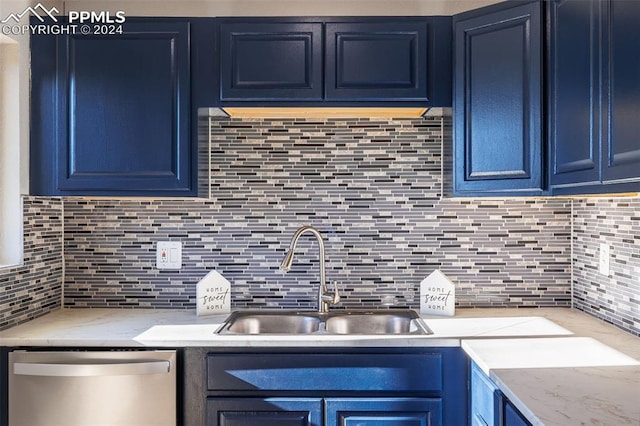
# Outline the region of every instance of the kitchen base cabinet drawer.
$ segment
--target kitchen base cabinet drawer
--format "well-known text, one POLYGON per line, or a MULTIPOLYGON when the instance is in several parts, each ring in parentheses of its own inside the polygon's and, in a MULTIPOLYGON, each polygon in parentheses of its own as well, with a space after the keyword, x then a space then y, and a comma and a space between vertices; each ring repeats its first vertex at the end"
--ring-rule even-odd
POLYGON ((210 354, 207 358, 207 388, 212 391, 322 391, 421 392, 440 392, 443 388, 442 353, 404 354, 381 354, 210 354))
POLYGON ((325 422, 326 426, 433 426, 442 425, 442 400, 438 398, 346 398, 342 399, 325 399, 325 405, 326 417, 325 422))
POLYGON ((207 398, 206 415, 207 426, 322 426, 322 400, 318 398, 257 398, 225 399, 207 398))

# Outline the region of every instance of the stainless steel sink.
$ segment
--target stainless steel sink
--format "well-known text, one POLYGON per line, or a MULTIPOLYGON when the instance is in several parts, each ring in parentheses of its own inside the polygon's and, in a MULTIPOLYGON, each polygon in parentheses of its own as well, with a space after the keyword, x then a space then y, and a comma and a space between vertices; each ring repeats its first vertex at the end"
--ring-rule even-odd
POLYGON ((270 334, 293 335, 305 334, 368 335, 411 335, 415 334, 424 335, 432 333, 415 311, 404 309, 395 309, 391 310, 361 310, 335 311, 327 313, 296 311, 239 311, 232 313, 217 332, 223 334, 255 335, 270 334))
POLYGON ((352 312, 341 315, 335 315, 330 317, 326 320, 325 327, 327 332, 335 334, 425 334, 431 334, 431 333, 414 311, 394 311, 393 313, 377 312, 362 312, 360 313, 352 312))
POLYGON ((235 313, 227 321, 228 327, 226 328, 227 332, 239 334, 308 334, 318 331, 321 321, 319 317, 295 313, 235 313))

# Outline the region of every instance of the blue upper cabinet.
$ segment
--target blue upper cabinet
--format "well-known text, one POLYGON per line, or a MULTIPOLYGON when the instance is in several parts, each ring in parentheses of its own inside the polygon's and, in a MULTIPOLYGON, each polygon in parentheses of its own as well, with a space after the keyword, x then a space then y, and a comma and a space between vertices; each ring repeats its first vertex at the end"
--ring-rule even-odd
POLYGON ((640 19, 640 2, 619 0, 557 0, 549 4, 549 112, 550 182, 554 194, 572 195, 589 193, 640 192, 640 104, 637 100, 640 96, 640 29, 637 23, 640 19))
POLYGON ((417 100, 426 101, 430 98, 427 83, 427 22, 402 22, 379 23, 327 23, 325 47, 326 51, 326 98, 330 100, 354 99, 376 101, 392 99, 399 100, 417 100))
POLYGON ((317 101, 323 98, 322 23, 226 23, 220 24, 220 42, 221 60, 220 64, 221 86, 220 96, 222 101, 267 101, 271 100, 286 101, 298 100, 317 101))
POLYGON ((605 57, 608 61, 604 68, 604 79, 607 84, 607 90, 602 94, 608 103, 608 109, 602 118, 610 117, 604 138, 603 164, 602 177, 605 192, 613 185, 629 183, 627 186, 621 185, 620 190, 640 191, 640 24, 640 1, 611 0, 605 3, 604 19, 609 25, 605 27, 606 40, 605 57))
POLYGON ((454 19, 454 191, 455 195, 489 195, 504 194, 539 195, 544 193, 542 126, 542 19, 541 2, 522 3, 508 2, 458 15, 454 19))
POLYGON ((451 19, 447 17, 416 18, 389 18, 375 21, 327 22, 325 26, 325 100, 330 101, 411 102, 428 106, 451 106, 451 19))
MULTIPOLYGON (((40 36, 32 38, 32 61, 31 193, 39 195, 125 195, 196 196, 196 164, 195 111, 191 96, 192 84, 190 39, 193 27, 189 21, 166 19, 129 19, 123 26, 123 34, 93 35, 40 36)), ((212 61, 204 58, 206 52, 199 52, 200 65, 205 67, 212 61)))
POLYGON ((222 106, 376 106, 393 104, 397 106, 451 106, 451 17, 406 17, 399 18, 333 18, 221 18, 219 22, 220 54, 220 101, 222 106))
POLYGON ((548 56, 549 64, 549 102, 550 178, 551 188, 558 188, 597 183, 601 180, 600 171, 600 59, 600 42, 599 38, 600 24, 600 0, 562 0, 550 2, 548 10, 550 27, 548 56))

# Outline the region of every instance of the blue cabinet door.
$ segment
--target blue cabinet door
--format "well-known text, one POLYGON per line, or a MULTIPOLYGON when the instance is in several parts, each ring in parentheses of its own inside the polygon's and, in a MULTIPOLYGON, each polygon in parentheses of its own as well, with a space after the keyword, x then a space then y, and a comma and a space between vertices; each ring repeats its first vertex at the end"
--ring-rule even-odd
POLYGON ((195 195, 195 151, 191 136, 190 22, 167 19, 128 19, 123 34, 46 36, 32 38, 32 105, 31 186, 33 194, 44 195, 195 195))
POLYGON ((542 29, 541 2, 525 3, 514 7, 512 2, 506 4, 474 11, 454 17, 454 138, 454 192, 459 195, 508 193, 525 194, 541 194, 543 190, 542 133, 542 29))
POLYGON ((500 394, 498 388, 474 362, 471 362, 470 389, 471 413, 470 424, 473 426, 500 426, 501 401, 500 394))
POLYGON ((327 23, 325 31, 326 71, 326 100, 353 100, 376 101, 392 99, 400 101, 415 100, 428 101, 429 95, 427 84, 427 66, 428 40, 427 33, 428 27, 426 21, 414 21, 408 22, 397 21, 393 22, 345 22, 327 23))
POLYGON ((504 420, 502 424, 505 426, 532 426, 521 413, 507 400, 505 400, 504 407, 504 420))
POLYGON ((608 89, 603 95, 608 102, 608 110, 603 115, 603 119, 610 118, 604 141, 603 164, 602 179, 606 188, 613 183, 636 182, 635 187, 622 189, 640 191, 640 114, 640 24, 640 1, 610 0, 605 3, 604 21, 608 24, 605 28, 607 42, 605 52, 608 63, 604 70, 604 77, 608 89))
POLYGON ((555 194, 627 192, 640 190, 640 141, 637 136, 640 132, 640 105, 637 101, 640 95, 640 29, 637 24, 640 17, 640 2, 613 0, 561 0, 550 3, 549 95, 550 129, 550 183, 555 194))
POLYGON ((438 398, 327 398, 325 402, 326 417, 325 426, 433 426, 442 425, 442 401, 438 398))
POLYGON ((577 186, 600 183, 601 140, 600 115, 601 111, 600 94, 600 11, 602 3, 598 0, 561 0, 549 2, 549 92, 550 187, 556 188, 577 186))
POLYGON ((206 426, 322 426, 322 400, 317 398, 208 398, 206 405, 206 426))
POLYGON ((221 22, 220 27, 220 51, 221 101, 263 101, 322 100, 323 95, 322 60, 322 24, 310 22, 271 22, 221 22))

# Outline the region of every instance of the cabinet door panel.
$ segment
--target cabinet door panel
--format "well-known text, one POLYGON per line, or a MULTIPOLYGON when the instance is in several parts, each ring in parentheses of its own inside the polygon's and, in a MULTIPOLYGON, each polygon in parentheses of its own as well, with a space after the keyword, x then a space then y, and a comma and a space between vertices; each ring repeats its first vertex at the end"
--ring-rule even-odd
POLYGON ((640 181, 640 101, 640 33, 640 2, 612 0, 609 4, 608 17, 608 50, 609 66, 608 70, 609 94, 609 127, 605 145, 603 171, 603 182, 630 179, 640 181))
POLYGON ((505 401, 504 410, 504 426, 531 426, 531 425, 509 401, 505 401))
POLYGON ((326 23, 326 100, 368 100, 372 101, 390 99, 397 100, 428 100, 427 83, 427 22, 399 22, 379 23, 326 23))
POLYGON ((248 101, 271 100, 322 100, 322 23, 224 23, 220 25, 221 43, 221 87, 221 101, 241 100, 248 101))
POLYGON ((541 191, 543 183, 542 175, 541 106, 541 6, 538 2, 524 5, 455 22, 455 44, 454 143, 455 172, 455 192, 492 192, 541 191))
POLYGON ((224 399, 208 398, 207 403, 207 426, 322 426, 322 400, 315 398, 258 398, 224 399))
POLYGON ((331 398, 325 400, 326 420, 326 426, 433 426, 442 424, 442 400, 437 398, 350 398, 338 399, 331 398))
POLYGON ((551 172, 550 183, 552 187, 580 184, 586 184, 600 181, 600 144, 599 59, 600 51, 599 36, 600 1, 587 0, 564 0, 550 2, 550 63, 549 96, 551 156, 551 172))
POLYGON ((58 128, 58 189, 64 191, 82 191, 86 193, 99 193, 103 191, 189 191, 191 184, 189 38, 189 23, 131 23, 124 25, 125 33, 121 35, 98 36, 72 35, 60 39, 58 54, 58 78, 61 84, 57 106, 61 124, 58 128))
POLYGON ((499 426, 500 413, 500 403, 499 390, 495 385, 473 361, 471 367, 471 397, 471 423, 475 426, 499 426))

